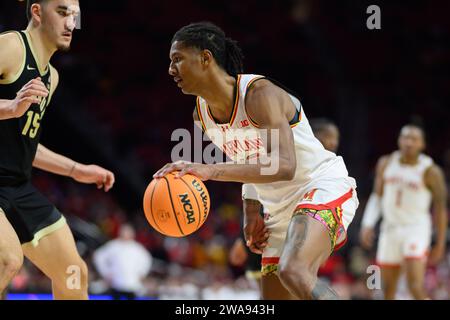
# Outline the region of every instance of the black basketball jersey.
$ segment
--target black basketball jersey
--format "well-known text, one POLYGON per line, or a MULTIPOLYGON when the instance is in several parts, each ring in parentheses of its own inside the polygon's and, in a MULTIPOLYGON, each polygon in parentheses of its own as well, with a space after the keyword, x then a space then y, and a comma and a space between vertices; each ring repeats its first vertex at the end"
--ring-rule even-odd
MULTIPOLYGON (((14 185, 22 183, 31 178, 32 165, 37 149, 41 132, 41 128, 43 117, 51 99, 51 92, 48 97, 42 99, 40 104, 32 104, 22 117, 4 120, 0 120, 0 186, 14 185)), ((13 100, 22 87, 34 78, 41 77, 42 81, 49 91, 51 91, 51 77, 50 65, 47 65, 45 70, 40 70, 36 61, 35 55, 27 33, 23 31, 16 33, 20 36, 24 49, 25 56, 22 63, 21 70, 15 78, 9 81, 0 79, 0 99, 13 100)))

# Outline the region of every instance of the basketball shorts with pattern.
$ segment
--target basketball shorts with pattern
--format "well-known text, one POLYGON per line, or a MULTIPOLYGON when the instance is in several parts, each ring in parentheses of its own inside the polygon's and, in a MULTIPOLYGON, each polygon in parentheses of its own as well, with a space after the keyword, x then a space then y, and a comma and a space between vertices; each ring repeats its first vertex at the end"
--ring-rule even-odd
POLYGON ((341 179, 326 180, 318 181, 305 192, 302 198, 284 211, 273 213, 267 213, 265 216, 265 223, 270 233, 268 245, 264 250, 262 260, 262 275, 277 273, 278 269, 278 264, 284 245, 290 221, 295 215, 306 215, 320 222, 330 237, 331 250, 330 254, 344 245, 347 239, 347 230, 354 216, 359 203, 356 191, 356 184, 353 178, 339 178, 341 179))

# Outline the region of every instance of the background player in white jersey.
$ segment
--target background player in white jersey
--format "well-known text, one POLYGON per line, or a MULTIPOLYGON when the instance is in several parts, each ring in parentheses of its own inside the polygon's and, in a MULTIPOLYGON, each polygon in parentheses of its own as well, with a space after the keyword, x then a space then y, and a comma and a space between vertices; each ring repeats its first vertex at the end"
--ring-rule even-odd
POLYGON ((198 96, 194 119, 199 119, 205 132, 233 161, 222 164, 196 164, 181 162, 167 164, 155 174, 154 178, 160 178, 170 172, 179 171, 178 176, 188 173, 194 174, 203 180, 232 181, 254 184, 259 200, 268 212, 265 222, 259 214, 244 217, 244 225, 252 226, 248 242, 253 251, 263 252, 263 298, 270 298, 269 293, 275 290, 264 290, 265 285, 280 283, 296 298, 307 299, 336 299, 337 294, 316 276, 319 267, 337 247, 342 245, 346 238, 346 229, 352 220, 358 205, 355 180, 349 177, 343 159, 326 150, 314 136, 298 98, 274 82, 262 76, 242 74, 242 54, 235 41, 226 37, 221 29, 210 23, 195 23, 182 28, 174 35, 170 52, 170 64, 169 73, 184 93, 198 96), (270 233, 267 244, 263 236, 266 226, 270 233), (270 134, 277 134, 279 139, 272 139, 270 134))
POLYGON ((339 146, 340 134, 338 127, 334 123, 328 119, 324 118, 315 118, 310 120, 310 124, 314 134, 320 142, 321 142, 325 149, 335 153, 337 152, 339 146))
POLYGON ((372 247, 374 236, 374 227, 378 220, 381 212, 383 219, 379 239, 376 259, 382 270, 383 288, 385 299, 395 299, 398 280, 403 266, 405 271, 409 290, 414 299, 423 299, 427 297, 424 286, 424 280, 428 250, 431 244, 432 228, 430 209, 432 204, 435 213, 436 231, 436 242, 429 256, 430 264, 435 264, 441 260, 445 253, 446 241, 447 219, 446 187, 443 172, 430 158, 422 153, 425 148, 425 139, 423 129, 413 125, 407 125, 402 128, 398 141, 399 150, 391 154, 380 158, 377 165, 374 190, 365 209, 360 236, 362 245, 366 248, 372 247))

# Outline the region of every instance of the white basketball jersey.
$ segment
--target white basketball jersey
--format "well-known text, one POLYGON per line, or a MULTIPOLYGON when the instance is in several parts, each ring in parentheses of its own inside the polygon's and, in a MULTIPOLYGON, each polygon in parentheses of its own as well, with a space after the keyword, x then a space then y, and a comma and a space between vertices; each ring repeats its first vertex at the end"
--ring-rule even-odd
MULTIPOLYGON (((290 181, 283 181, 261 184, 254 184, 260 203, 270 212, 275 212, 288 206, 292 206, 299 202, 304 194, 312 189, 318 181, 323 179, 330 180, 343 177, 348 177, 348 173, 342 158, 325 149, 313 133, 299 99, 288 93, 297 110, 296 116, 291 123, 295 146, 297 166, 294 179, 290 181)), ((266 132, 259 129, 257 124, 246 113, 245 100, 247 92, 253 82, 264 78, 264 76, 248 74, 243 74, 237 76, 237 86, 236 99, 230 122, 226 124, 217 124, 210 112, 209 107, 204 99, 200 97, 197 98, 197 112, 202 123, 203 129, 215 144, 232 160, 238 163, 251 159, 259 154, 265 154, 262 136, 266 132)))
POLYGON ((401 154, 397 151, 392 154, 383 176, 383 181, 384 185, 383 190, 382 205, 383 219, 387 225, 405 225, 427 223, 431 223, 430 211, 432 196, 430 191, 426 186, 424 180, 424 175, 427 169, 433 165, 433 160, 428 156, 421 154, 416 165, 408 165, 400 163, 401 154))

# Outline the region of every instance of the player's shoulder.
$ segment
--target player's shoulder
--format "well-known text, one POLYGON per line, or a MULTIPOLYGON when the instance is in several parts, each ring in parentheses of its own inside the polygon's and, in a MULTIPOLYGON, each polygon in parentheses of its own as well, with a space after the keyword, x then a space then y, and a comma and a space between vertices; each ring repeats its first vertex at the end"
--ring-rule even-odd
POLYGON ((444 172, 442 168, 438 165, 436 163, 432 163, 427 169, 425 172, 426 176, 430 178, 440 178, 444 177, 444 172))
POLYGON ((287 112, 287 108, 285 108, 286 103, 284 103, 288 97, 283 89, 282 89, 266 78, 260 78, 248 87, 245 99, 246 111, 254 120, 258 122, 258 118, 266 114, 266 115, 273 114, 275 112, 282 114, 287 112), (275 111, 274 105, 279 105, 282 109, 275 111))
POLYGON ((394 153, 382 155, 378 160, 377 163, 377 170, 380 171, 384 171, 384 170, 393 158, 394 156, 395 158, 395 151, 394 153))
POLYGON ((7 31, 0 34, 0 48, 3 50, 8 50, 10 51, 19 50, 23 48, 22 44, 22 40, 21 37, 17 31, 7 31))
POLYGON ((426 167, 429 167, 435 164, 435 163, 432 157, 424 153, 421 153, 419 157, 419 159, 420 163, 426 167))
POLYGON ((25 55, 25 48, 23 40, 18 32, 14 31, 9 31, 4 33, 0 34, 0 66, 2 70, 2 73, 6 73, 15 74, 20 71, 20 67, 24 59, 25 55))
POLYGON ((392 159, 393 155, 392 153, 390 154, 386 154, 381 156, 378 160, 378 164, 382 165, 387 163, 392 159))
POLYGON ((280 88, 274 84, 269 80, 265 78, 261 78, 256 81, 250 85, 247 90, 246 99, 247 101, 253 99, 263 99, 267 96, 272 96, 277 94, 281 94, 281 88, 280 88))

